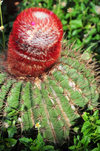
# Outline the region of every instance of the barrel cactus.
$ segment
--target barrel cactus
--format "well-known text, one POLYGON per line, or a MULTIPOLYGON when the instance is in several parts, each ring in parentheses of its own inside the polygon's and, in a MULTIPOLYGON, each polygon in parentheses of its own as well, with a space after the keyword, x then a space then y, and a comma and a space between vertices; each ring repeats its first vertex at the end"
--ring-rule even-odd
POLYGON ((62 43, 62 47, 61 49, 62 30, 62 26, 60 20, 51 12, 49 10, 36 8, 36 9, 31 8, 22 12, 15 22, 9 39, 8 52, 7 60, 3 62, 0 66, 0 132, 5 128, 13 126, 16 127, 16 134, 23 135, 23 132, 28 131, 34 127, 36 123, 41 124, 40 131, 45 141, 53 142, 56 144, 60 143, 61 144, 68 138, 70 129, 74 125, 76 121, 81 115, 81 110, 87 106, 87 109, 94 109, 98 105, 99 93, 99 88, 97 85, 94 68, 97 63, 92 60, 92 56, 87 53, 81 53, 73 48, 73 45, 69 46, 70 45, 62 43), (41 20, 41 11, 44 12, 44 16, 41 20), (48 17, 48 13, 50 15, 49 20, 45 20, 44 18, 48 17), (38 12, 34 20, 34 11, 38 12), (36 59, 39 61, 32 61, 32 58, 36 59), (43 35, 45 39, 41 40, 43 35), (43 59, 47 61, 43 63, 43 59), (34 29, 36 24, 36 30, 34 29), (42 68, 38 68, 39 65, 42 68), (52 21, 54 22, 52 26, 52 21), (50 57, 52 59, 49 61, 50 57), (26 13, 30 13, 26 15, 26 13))

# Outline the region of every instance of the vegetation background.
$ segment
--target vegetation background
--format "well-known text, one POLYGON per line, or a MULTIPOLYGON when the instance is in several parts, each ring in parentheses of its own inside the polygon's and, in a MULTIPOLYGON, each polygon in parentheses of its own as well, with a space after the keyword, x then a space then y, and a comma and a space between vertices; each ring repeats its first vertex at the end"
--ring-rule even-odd
MULTIPOLYGON (((69 42, 70 43, 75 42, 75 48, 77 48, 77 52, 82 47, 81 51, 87 52, 89 55, 89 53, 93 53, 98 61, 99 64, 100 62, 100 1, 98 0, 44 0, 13 0, 15 1, 9 0, 4 0, 2 4, 3 23, 4 25, 5 39, 6 47, 7 49, 7 45, 10 31, 11 31, 13 23, 17 15, 23 10, 30 7, 41 7, 49 9, 53 11, 60 19, 63 25, 64 35, 64 41, 68 40, 69 42)), ((100 117, 99 110, 98 110, 91 114, 87 113, 86 112, 83 116, 83 120, 82 120, 84 124, 80 127, 75 127, 76 131, 76 132, 73 137, 73 139, 66 147, 65 145, 59 150, 69 150, 76 151, 74 150, 81 151, 100 151, 100 117), (73 145, 70 147, 68 146, 73 145)), ((0 137, 0 151, 6 151, 15 150, 17 144, 18 145, 22 147, 22 151, 29 151, 27 150, 34 151, 55 151, 54 146, 49 145, 45 145, 45 144, 42 137, 39 132, 38 130, 38 133, 37 138, 34 140, 30 138, 24 137, 26 138, 21 138, 17 140, 13 138, 14 133, 16 133, 16 129, 10 129, 8 131, 10 137, 6 138, 2 138, 1 134, 0 137), (12 136, 10 136, 11 132, 12 136)), ((3 48, 2 31, 0 33, 0 51, 3 48)))

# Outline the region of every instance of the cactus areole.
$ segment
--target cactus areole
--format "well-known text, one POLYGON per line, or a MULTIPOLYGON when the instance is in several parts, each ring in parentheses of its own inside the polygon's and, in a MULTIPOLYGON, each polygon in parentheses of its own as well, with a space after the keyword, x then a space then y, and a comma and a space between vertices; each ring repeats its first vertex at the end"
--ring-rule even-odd
POLYGON ((7 64, 8 62, 8 71, 12 74, 18 76, 33 76, 35 77, 40 75, 54 65, 57 61, 60 55, 61 49, 61 42, 63 34, 63 31, 61 22, 57 16, 52 12, 49 10, 42 8, 30 8, 21 12, 16 19, 13 25, 13 29, 12 30, 9 38, 8 49, 7 64))

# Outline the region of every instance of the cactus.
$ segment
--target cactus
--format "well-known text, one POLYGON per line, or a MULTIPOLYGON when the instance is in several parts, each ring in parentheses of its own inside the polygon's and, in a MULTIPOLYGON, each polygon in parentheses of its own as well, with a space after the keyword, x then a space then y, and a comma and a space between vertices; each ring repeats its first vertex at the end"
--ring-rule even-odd
MULTIPOLYGON (((58 40, 57 44, 61 52, 61 56, 57 62, 58 56, 55 60, 55 64, 49 66, 50 68, 41 74, 39 71, 38 77, 33 76, 26 77, 22 76, 24 72, 19 72, 21 73, 19 77, 11 75, 5 69, 5 62, 0 65, 0 124, 0 131, 3 131, 3 129, 11 126, 11 125, 15 126, 17 131, 16 133, 21 136, 25 134, 23 133, 33 128, 38 121, 41 124, 40 131, 45 141, 54 142, 55 144, 59 143, 62 144, 68 138, 70 130, 75 123, 77 119, 81 116, 81 110, 91 109, 95 109, 98 104, 99 94, 99 88, 97 84, 98 74, 95 78, 95 73, 94 66, 98 64, 92 60, 92 56, 87 53, 81 53, 73 48, 74 47, 67 44, 63 45, 62 52, 59 46, 62 43, 58 40)), ((7 69, 11 73, 15 73, 12 67, 13 62, 15 66, 19 60, 17 58, 15 63, 13 52, 10 56, 10 51, 14 50, 10 47, 14 44, 10 44, 11 40, 9 43, 7 63, 11 67, 7 69)), ((13 30, 10 36, 10 41, 13 36, 13 30)), ((27 63, 27 60, 24 60, 25 64, 27 63)), ((20 69, 17 66, 16 71, 20 69)))
POLYGON ((43 136, 46 141, 50 141, 56 143, 62 142, 68 137, 71 126, 75 124, 75 120, 80 116, 80 109, 83 109, 87 105, 89 109, 94 108, 98 105, 99 92, 99 88, 97 86, 93 70, 90 66, 94 67, 92 66, 96 63, 91 63, 91 59, 87 60, 88 61, 84 60, 84 54, 80 54, 71 48, 72 49, 68 48, 63 51, 60 58, 59 63, 55 64, 48 72, 44 74, 39 78, 34 78, 22 79, 22 77, 16 79, 12 77, 7 73, 1 70, 0 77, 0 111, 1 109, 0 117, 0 121, 1 131, 4 124, 2 123, 8 123, 13 120, 15 121, 15 125, 18 131, 21 130, 21 133, 30 129, 39 121, 41 126, 40 130, 43 136), (19 120, 17 120, 20 119, 20 123, 19 120))
POLYGON ((12 74, 19 76, 38 76, 52 66, 58 59, 60 55, 61 47, 61 41, 63 33, 62 25, 61 22, 56 15, 52 12, 46 9, 42 8, 29 8, 20 13, 16 19, 13 25, 13 28, 9 38, 8 49, 8 55, 7 59, 8 67, 8 71, 12 74))

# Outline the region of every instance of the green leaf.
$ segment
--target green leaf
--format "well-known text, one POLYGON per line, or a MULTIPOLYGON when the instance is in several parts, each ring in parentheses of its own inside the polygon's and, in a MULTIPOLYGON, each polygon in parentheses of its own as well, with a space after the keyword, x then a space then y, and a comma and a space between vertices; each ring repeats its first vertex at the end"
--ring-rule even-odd
POLYGON ((97 121, 99 118, 99 110, 96 110, 93 115, 93 116, 97 121))
POLYGON ((82 117, 84 120, 85 121, 86 121, 90 118, 88 116, 90 115, 86 112, 85 112, 82 117))
POLYGON ((81 128, 81 133, 82 131, 84 135, 87 135, 91 129, 92 127, 91 128, 91 123, 88 121, 86 121, 83 125, 82 130, 81 128))
POLYGON ((63 26, 63 29, 64 31, 68 29, 67 25, 63 26))
POLYGON ((84 45, 85 44, 89 43, 92 39, 92 35, 90 35, 85 39, 83 41, 84 45))
POLYGON ((100 125, 100 120, 96 120, 96 124, 99 125, 100 125))
POLYGON ((84 147, 88 148, 87 147, 91 140, 90 137, 86 136, 84 136, 81 141, 81 142, 84 146, 84 147))
POLYGON ((80 28, 84 25, 82 25, 82 20, 81 19, 79 20, 72 20, 70 21, 70 25, 71 29, 75 29, 80 28))
POLYGON ((95 132, 95 133, 99 133, 100 136, 100 126, 97 126, 97 128, 95 132))
POLYGON ((9 147, 14 147, 16 145, 17 141, 16 139, 12 138, 6 138, 5 141, 7 142, 9 147))
POLYGON ((13 137, 16 132, 17 134, 17 130, 16 127, 10 127, 6 130, 8 131, 8 135, 9 137, 13 137))
POLYGON ((46 146, 45 146, 42 148, 46 151, 54 151, 54 146, 48 145, 46 146))
POLYGON ((78 35, 81 31, 83 29, 77 29, 72 32, 72 36, 78 35))
POLYGON ((33 140, 30 138, 23 137, 18 140, 23 144, 32 143, 33 140))
POLYGON ((91 31, 89 32, 89 36, 90 35, 96 34, 96 30, 97 32, 96 28, 95 28, 91 29, 91 31))
POLYGON ((64 25, 68 24, 67 23, 67 20, 64 20, 63 18, 62 23, 64 25))

